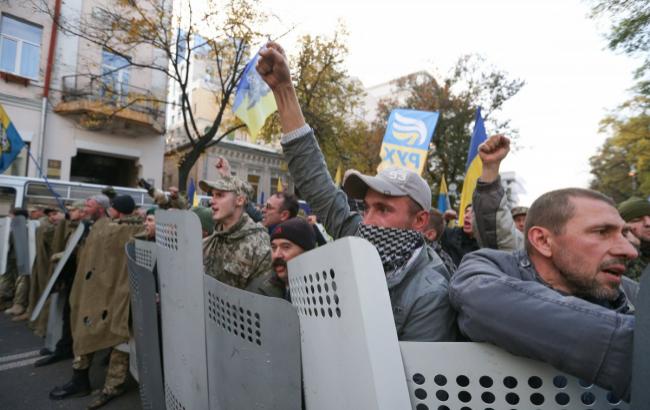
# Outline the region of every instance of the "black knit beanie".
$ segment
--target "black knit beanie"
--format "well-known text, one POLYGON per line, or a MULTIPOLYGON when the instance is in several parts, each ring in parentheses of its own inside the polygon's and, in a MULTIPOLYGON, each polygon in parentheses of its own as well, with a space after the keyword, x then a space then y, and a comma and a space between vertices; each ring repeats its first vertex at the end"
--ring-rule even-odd
POLYGON ((314 231, 312 227, 308 222, 301 218, 296 217, 283 222, 276 226, 271 235, 271 240, 276 239, 285 239, 290 241, 301 247, 305 252, 316 247, 316 239, 314 231))
POLYGON ((134 211, 135 207, 135 203, 133 199, 130 195, 120 195, 113 198, 111 206, 116 210, 123 214, 130 214, 134 211))

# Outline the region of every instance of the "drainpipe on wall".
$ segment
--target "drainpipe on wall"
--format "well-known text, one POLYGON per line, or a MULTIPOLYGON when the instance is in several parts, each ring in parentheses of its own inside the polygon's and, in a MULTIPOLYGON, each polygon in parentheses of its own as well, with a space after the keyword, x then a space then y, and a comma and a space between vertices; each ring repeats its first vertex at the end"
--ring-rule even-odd
POLYGON ((55 6, 49 46, 45 77, 41 111, 41 120, 38 141, 38 161, 42 170, 44 166, 44 142, 46 123, 47 104, 49 95, 52 71, 56 45, 57 35, 58 32, 57 27, 59 21, 61 5, 61 0, 55 0, 55 6))

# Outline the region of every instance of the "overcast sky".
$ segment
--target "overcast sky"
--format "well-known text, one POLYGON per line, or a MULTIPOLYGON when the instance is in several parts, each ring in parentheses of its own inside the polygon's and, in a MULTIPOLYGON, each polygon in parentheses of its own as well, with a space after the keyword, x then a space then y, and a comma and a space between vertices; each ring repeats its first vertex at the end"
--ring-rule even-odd
POLYGON ((262 7, 281 18, 271 26, 272 35, 278 36, 296 23, 295 31, 280 40, 290 54, 296 54, 295 39, 302 34, 332 34, 341 19, 349 31, 349 55, 345 63, 350 75, 359 78, 367 88, 419 70, 445 72, 461 54, 480 53, 492 64, 527 82, 524 88, 504 106, 504 113, 520 131, 519 150, 510 155, 502 167, 502 171, 515 171, 524 181, 528 193, 521 198, 522 204, 528 205, 540 194, 551 189, 572 186, 587 186, 590 179, 588 159, 607 136, 598 132, 600 119, 628 97, 632 81, 632 72, 639 62, 608 50, 603 36, 608 22, 596 22, 588 18, 589 2, 574 0, 450 0, 325 0, 263 0, 262 7))

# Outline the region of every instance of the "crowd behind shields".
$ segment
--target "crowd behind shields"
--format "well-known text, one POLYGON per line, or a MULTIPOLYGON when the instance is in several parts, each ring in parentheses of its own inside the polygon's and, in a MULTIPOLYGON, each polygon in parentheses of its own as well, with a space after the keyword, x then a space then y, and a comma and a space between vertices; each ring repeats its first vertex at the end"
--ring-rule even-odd
MULTIPOLYGON (((348 170, 340 189, 333 182, 311 128, 306 124, 296 96, 284 51, 273 41, 261 50, 256 69, 275 95, 283 135, 280 142, 297 190, 315 213, 304 218, 299 215, 298 197, 287 191, 272 194, 260 210, 253 202, 251 185, 232 175, 227 158, 217 159, 218 179, 200 181, 198 186, 212 198, 210 208, 192 208, 201 222, 204 273, 232 287, 291 301, 286 262, 331 240, 349 236, 362 237, 375 247, 380 258, 392 308, 396 334, 399 340, 436 342, 471 341, 492 343, 514 354, 549 363, 556 368, 609 390, 626 401, 630 399, 634 313, 639 277, 650 261, 650 201, 633 197, 618 205, 597 191, 575 188, 556 190, 543 194, 529 207, 510 208, 499 175, 500 164, 508 154, 510 141, 503 135, 492 136, 478 148, 483 167, 471 204, 459 212, 465 213, 463 226, 449 227, 456 211, 441 213, 432 208, 430 187, 415 171, 387 167, 374 176, 348 170), (349 205, 362 202, 361 210, 349 205)), ((17 271, 15 243, 11 244, 8 272, 0 280, 0 303, 12 320, 27 320, 75 229, 82 223, 86 231, 67 261, 56 286, 66 301, 61 339, 53 352, 45 352, 37 367, 72 358, 71 380, 54 387, 50 393, 52 401, 91 394, 88 371, 97 352, 109 350, 106 380, 88 408, 99 408, 124 392, 128 375, 129 291, 124 245, 133 239, 155 241, 156 209, 188 209, 188 200, 173 186, 165 193, 141 180, 157 206, 150 209, 137 209, 131 196, 119 196, 108 186, 103 193, 69 205, 65 214, 54 209, 13 210, 11 218, 39 219, 36 262, 31 277, 17 271)), ((44 336, 46 312, 29 324, 39 336, 44 336)))

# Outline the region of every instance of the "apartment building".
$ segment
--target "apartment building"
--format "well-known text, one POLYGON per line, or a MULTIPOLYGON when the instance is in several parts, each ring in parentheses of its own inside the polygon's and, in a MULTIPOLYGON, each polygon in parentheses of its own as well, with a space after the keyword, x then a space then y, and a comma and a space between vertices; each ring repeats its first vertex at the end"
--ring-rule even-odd
MULTIPOLYGON (((145 45, 134 46, 122 55, 117 55, 80 37, 67 35, 59 30, 52 30, 52 19, 48 14, 35 13, 30 4, 12 1, 3 3, 0 18, 0 101, 28 146, 6 174, 15 175, 41 176, 35 162, 28 159, 28 151, 40 166, 44 174, 51 178, 76 181, 125 186, 134 186, 138 178, 144 178, 158 185, 162 183, 165 123, 165 106, 152 100, 164 101, 167 94, 167 76, 163 73, 129 66, 128 61, 151 61, 157 58, 165 58, 160 51, 145 45)), ((52 10, 59 6, 62 20, 69 25, 87 18, 98 24, 102 22, 106 7, 111 7, 111 1, 87 0, 49 0, 52 10)))

